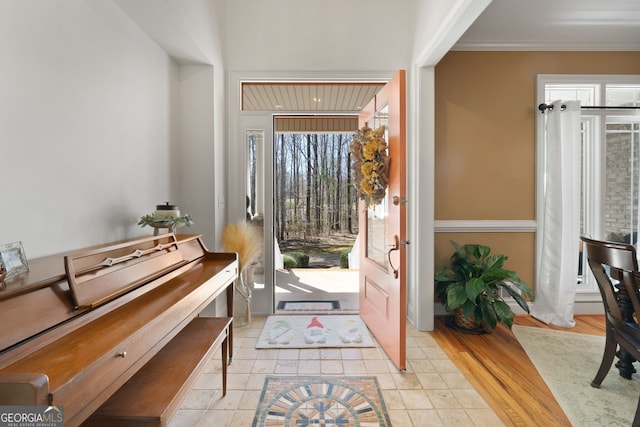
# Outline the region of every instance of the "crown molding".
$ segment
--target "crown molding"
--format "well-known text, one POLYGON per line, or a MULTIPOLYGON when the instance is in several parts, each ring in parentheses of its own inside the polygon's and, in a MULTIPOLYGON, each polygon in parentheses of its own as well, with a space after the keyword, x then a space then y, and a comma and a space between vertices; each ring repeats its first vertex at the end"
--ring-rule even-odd
POLYGON ((552 42, 547 43, 543 42, 518 42, 510 43, 486 41, 487 42, 459 42, 451 48, 451 51, 640 51, 640 43, 618 44, 593 44, 569 43, 563 44, 552 42))

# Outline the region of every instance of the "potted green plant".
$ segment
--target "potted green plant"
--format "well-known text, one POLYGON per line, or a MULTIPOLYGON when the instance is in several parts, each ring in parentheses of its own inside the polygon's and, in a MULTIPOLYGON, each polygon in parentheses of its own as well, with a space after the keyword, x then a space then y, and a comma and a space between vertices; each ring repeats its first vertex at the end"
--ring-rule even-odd
POLYGON ((490 254, 491 248, 477 244, 468 244, 461 246, 455 242, 451 241, 455 251, 451 257, 451 268, 445 268, 437 272, 435 276, 436 286, 436 294, 447 311, 455 311, 454 321, 456 326, 460 328, 475 331, 489 331, 495 329, 499 321, 512 328, 514 314, 512 310, 502 297, 502 289, 518 303, 528 314, 529 308, 524 296, 530 300, 534 297, 530 286, 520 278, 516 272, 502 268, 508 257, 501 254, 490 254))

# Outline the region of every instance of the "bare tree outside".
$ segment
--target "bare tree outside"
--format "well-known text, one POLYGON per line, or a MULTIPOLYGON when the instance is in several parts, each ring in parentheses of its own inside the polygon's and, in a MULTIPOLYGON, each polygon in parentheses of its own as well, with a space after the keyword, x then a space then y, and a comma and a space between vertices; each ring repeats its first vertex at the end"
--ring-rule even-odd
MULTIPOLYGON (((275 139, 275 175, 276 188, 275 195, 275 227, 278 243, 284 255, 290 252, 302 253, 313 259, 320 259, 319 264, 309 263, 308 267, 337 267, 341 265, 340 258, 342 253, 351 249, 358 231, 357 218, 357 193, 353 187, 349 152, 350 134, 324 133, 277 133, 275 139)), ((343 260, 342 267, 346 267, 343 260)))

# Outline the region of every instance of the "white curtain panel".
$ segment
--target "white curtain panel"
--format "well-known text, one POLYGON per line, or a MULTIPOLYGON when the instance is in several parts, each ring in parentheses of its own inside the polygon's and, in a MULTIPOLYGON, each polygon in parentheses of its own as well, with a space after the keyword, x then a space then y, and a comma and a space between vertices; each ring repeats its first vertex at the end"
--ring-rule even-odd
POLYGON ((577 279, 580 224, 581 155, 580 138, 580 101, 554 101, 552 109, 545 112, 546 120, 545 151, 544 214, 541 220, 540 236, 542 240, 537 284, 535 288, 535 299, 531 314, 536 318, 548 324, 553 324, 563 327, 574 327, 575 323, 573 316, 577 279))

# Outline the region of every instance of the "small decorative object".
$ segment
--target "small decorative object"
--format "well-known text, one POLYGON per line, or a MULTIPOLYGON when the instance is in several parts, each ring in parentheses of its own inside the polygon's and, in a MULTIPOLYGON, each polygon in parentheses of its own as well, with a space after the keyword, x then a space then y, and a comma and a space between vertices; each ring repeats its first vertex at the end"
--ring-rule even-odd
POLYGON ((180 217, 180 211, 177 205, 170 204, 170 202, 167 202, 163 205, 156 205, 156 209, 155 214, 156 218, 160 218, 169 217, 176 218, 180 217))
POLYGON ((28 265, 22 242, 14 242, 8 244, 0 245, 0 282, 2 282, 25 272, 29 271, 28 265))
POLYGON ((381 126, 375 130, 365 126, 353 136, 350 148, 353 161, 352 166, 355 176, 355 181, 359 197, 366 202, 366 207, 373 206, 380 203, 384 199, 389 182, 389 171, 390 161, 387 151, 387 144, 384 138, 385 127, 381 126))
POLYGON ((190 215, 186 214, 181 216, 179 208, 167 201, 164 205, 157 205, 155 213, 145 215, 140 218, 137 224, 142 227, 147 226, 155 228, 154 234, 157 234, 157 230, 160 228, 165 228, 169 230, 169 232, 175 232, 176 227, 187 226, 191 226, 194 222, 190 215))
POLYGON ((235 286, 235 290, 238 297, 234 302, 234 323, 238 326, 242 326, 251 322, 251 312, 250 307, 253 283, 246 284, 244 276, 247 269, 259 255, 262 249, 262 241, 261 236, 256 228, 245 223, 227 224, 222 233, 222 243, 225 251, 238 253, 239 272, 235 286))
POLYGON ((513 271, 502 269, 507 257, 501 254, 490 255, 490 247, 476 244, 468 244, 461 246, 451 240, 455 251, 450 259, 453 267, 444 269, 436 273, 435 277, 436 285, 436 295, 440 299, 446 310, 455 312, 454 326, 466 332, 478 333, 489 332, 496 328, 498 321, 512 328, 514 313, 501 295, 501 289, 509 295, 528 313, 529 307, 523 296, 532 299, 533 295, 531 288, 513 271))

